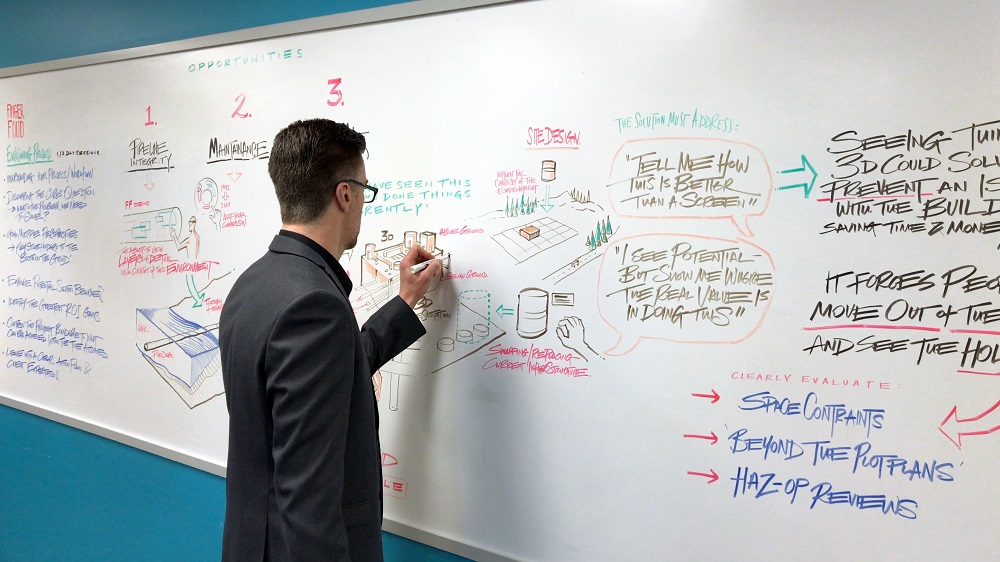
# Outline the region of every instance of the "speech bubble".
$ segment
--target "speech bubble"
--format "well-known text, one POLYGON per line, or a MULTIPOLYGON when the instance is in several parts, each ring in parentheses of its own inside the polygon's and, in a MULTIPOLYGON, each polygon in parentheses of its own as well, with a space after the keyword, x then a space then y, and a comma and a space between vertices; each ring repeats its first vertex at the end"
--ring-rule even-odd
POLYGON ((772 174, 764 154, 752 145, 731 140, 712 138, 655 138, 629 141, 622 145, 613 158, 608 188, 612 208, 618 216, 636 218, 700 218, 729 219, 745 236, 753 236, 746 217, 762 215, 767 208, 773 188, 772 174))
POLYGON ((604 353, 611 355, 625 355, 632 351, 643 338, 664 340, 682 343, 734 343, 745 340, 758 329, 773 297, 774 265, 770 255, 760 247, 745 241, 681 234, 650 234, 617 239, 604 251, 598 282, 598 309, 601 316, 620 336, 618 342, 604 353))

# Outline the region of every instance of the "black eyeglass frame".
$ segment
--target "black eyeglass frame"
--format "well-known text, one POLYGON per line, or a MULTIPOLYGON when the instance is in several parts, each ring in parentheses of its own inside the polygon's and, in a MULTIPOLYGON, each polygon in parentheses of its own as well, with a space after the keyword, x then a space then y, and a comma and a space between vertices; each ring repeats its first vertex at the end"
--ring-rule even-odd
POLYGON ((367 203, 371 203, 375 201, 378 192, 378 188, 364 183, 354 179, 344 179, 337 181, 335 185, 339 185, 341 183, 351 183, 364 188, 366 196, 364 202, 367 203))

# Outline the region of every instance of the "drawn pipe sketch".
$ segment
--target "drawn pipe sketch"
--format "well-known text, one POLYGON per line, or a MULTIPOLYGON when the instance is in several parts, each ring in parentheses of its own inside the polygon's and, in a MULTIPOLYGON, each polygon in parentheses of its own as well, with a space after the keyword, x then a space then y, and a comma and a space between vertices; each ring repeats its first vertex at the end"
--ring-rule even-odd
POLYGON ((408 375, 399 371, 406 370, 406 366, 416 361, 420 351, 419 347, 410 346, 395 356, 373 375, 372 379, 377 401, 381 402, 383 390, 387 390, 388 407, 392 411, 398 411, 400 396, 401 377, 408 375))
POLYGON ((384 368, 375 373, 378 378, 376 398, 381 403, 382 390, 387 390, 388 407, 390 411, 399 411, 400 388, 402 377, 409 375, 388 370, 384 368))
POLYGON ((158 374, 191 409, 200 405, 224 393, 220 374, 221 368, 218 339, 212 332, 218 329, 218 324, 201 325, 183 317, 172 308, 136 308, 137 333, 141 337, 150 338, 136 346, 143 357, 158 374))
POLYGON ((170 243, 174 241, 174 233, 188 229, 184 227, 182 213, 178 207, 172 207, 124 215, 123 221, 124 243, 133 244, 161 243, 170 243))

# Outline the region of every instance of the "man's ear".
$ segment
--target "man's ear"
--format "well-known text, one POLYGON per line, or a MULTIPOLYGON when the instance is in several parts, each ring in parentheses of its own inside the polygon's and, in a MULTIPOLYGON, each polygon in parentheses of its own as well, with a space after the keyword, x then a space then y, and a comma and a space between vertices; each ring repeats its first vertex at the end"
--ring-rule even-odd
POLYGON ((350 185, 346 182, 341 182, 335 187, 334 202, 342 212, 346 212, 350 207, 354 194, 350 185))

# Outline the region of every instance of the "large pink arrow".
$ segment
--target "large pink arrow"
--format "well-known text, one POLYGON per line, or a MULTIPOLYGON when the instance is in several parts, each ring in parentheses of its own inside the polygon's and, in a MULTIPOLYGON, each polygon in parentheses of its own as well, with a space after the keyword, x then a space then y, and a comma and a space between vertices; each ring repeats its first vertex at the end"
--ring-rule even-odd
POLYGON ((957 404, 940 424, 939 430, 960 449, 962 448, 962 440, 963 436, 985 435, 1000 431, 1000 399, 995 404, 977 416, 966 418, 959 418, 957 412, 957 404))

